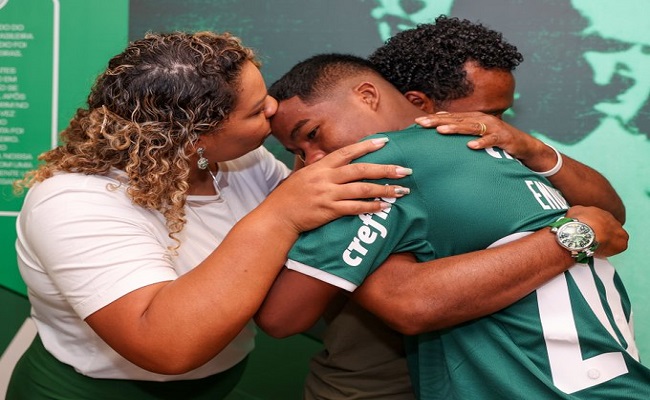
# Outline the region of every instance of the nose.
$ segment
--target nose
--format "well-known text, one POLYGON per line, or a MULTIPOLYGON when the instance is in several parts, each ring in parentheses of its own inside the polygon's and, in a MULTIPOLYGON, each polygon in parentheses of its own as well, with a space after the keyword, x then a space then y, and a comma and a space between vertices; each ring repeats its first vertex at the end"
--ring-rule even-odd
POLYGON ((324 151, 318 150, 313 150, 305 152, 304 161, 305 165, 309 165, 314 163, 318 161, 323 158, 326 154, 324 151))
POLYGON ((264 108, 265 116, 268 120, 269 119, 277 112, 278 108, 278 103, 276 99, 272 97, 267 95, 266 99, 265 110, 264 108))

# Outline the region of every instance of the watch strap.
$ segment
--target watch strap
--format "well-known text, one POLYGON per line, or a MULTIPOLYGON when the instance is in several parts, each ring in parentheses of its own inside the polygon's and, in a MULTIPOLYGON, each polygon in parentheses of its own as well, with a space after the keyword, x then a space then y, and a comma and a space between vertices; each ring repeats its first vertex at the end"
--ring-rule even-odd
MULTIPOLYGON (((599 244, 598 242, 594 240, 590 247, 581 251, 569 250, 573 258, 575 258, 577 263, 588 263, 589 259, 593 256, 599 244)), ((576 219, 568 217, 561 217, 557 219, 557 220, 547 226, 552 228, 550 232, 557 233, 559 227, 569 222, 575 221, 580 222, 576 219)))
POLYGON ((575 221, 575 219, 568 217, 561 217, 552 223, 547 226, 549 226, 553 228, 558 228, 566 223, 570 222, 575 221))

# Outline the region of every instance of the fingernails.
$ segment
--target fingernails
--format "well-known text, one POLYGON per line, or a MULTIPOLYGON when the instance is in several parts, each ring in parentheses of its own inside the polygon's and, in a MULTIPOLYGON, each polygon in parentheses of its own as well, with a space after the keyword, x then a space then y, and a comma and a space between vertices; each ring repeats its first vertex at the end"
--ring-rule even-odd
POLYGON ((387 137, 380 137, 382 138, 371 139, 371 140, 374 144, 381 145, 382 145, 389 141, 389 138, 387 137))
POLYGON ((412 172, 413 172, 411 168, 399 167, 397 167, 396 170, 397 175, 403 176, 407 176, 412 174, 412 172))
POLYGON ((384 202, 385 201, 380 201, 380 209, 383 210, 388 209, 392 207, 392 203, 384 202))
POLYGON ((405 187, 397 187, 394 189, 394 193, 397 195, 403 195, 410 194, 410 189, 405 187))

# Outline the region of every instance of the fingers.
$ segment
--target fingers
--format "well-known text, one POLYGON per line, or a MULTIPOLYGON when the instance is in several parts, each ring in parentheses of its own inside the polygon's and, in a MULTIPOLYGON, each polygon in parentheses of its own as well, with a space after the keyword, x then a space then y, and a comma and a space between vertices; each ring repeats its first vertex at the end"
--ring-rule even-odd
POLYGON ((336 203, 336 212, 341 215, 357 215, 367 213, 375 213, 390 208, 396 199, 404 196, 410 193, 410 189, 401 186, 393 185, 383 185, 357 183, 353 184, 349 184, 345 194, 349 196, 350 200, 341 200, 336 203), (357 200, 364 198, 369 200, 357 200))
MULTIPOLYGON (((419 118, 415 121, 424 127, 435 127, 440 134, 462 134, 480 136, 466 143, 468 147, 475 150, 484 149, 492 147, 499 147, 515 157, 525 162, 528 167, 534 167, 527 164, 526 159, 535 164, 539 161, 536 152, 541 142, 532 136, 527 134, 508 124, 496 116, 478 112, 459 112, 455 113, 442 113, 432 114, 419 118)), ((544 162, 544 157, 538 157, 544 162)))
POLYGON ((345 201, 350 200, 361 199, 361 201, 367 201, 370 199, 389 199, 398 198, 410 194, 410 188, 400 185, 386 185, 363 182, 352 182, 347 184, 337 186, 331 194, 336 199, 345 201))
POLYGON ((383 147, 389 139, 386 137, 381 138, 377 138, 352 144, 339 149, 331 153, 319 160, 319 164, 331 167, 343 166, 349 163, 353 160, 371 152, 379 149, 383 147))
POLYGON ((384 179, 382 178, 398 179, 412 174, 412 170, 409 168, 393 165, 362 163, 356 163, 354 164, 344 165, 333 170, 336 176, 333 179, 335 183, 344 183, 367 179, 384 179))
POLYGON ((629 236, 618 220, 617 220, 608 212, 596 207, 573 206, 568 210, 566 216, 577 219, 591 226, 596 235, 596 240, 600 243, 597 249, 596 254, 603 257, 608 257, 622 252, 626 250, 628 245, 629 236))
POLYGON ((337 213, 341 215, 357 215, 375 213, 385 210, 391 207, 393 204, 388 202, 379 200, 367 201, 354 201, 341 201, 337 203, 337 213))
POLYGON ((478 135, 481 136, 482 136, 486 133, 487 129, 487 125, 481 122, 478 122, 477 124, 479 127, 478 135))
POLYGON ((485 135, 489 130, 490 126, 498 124, 500 120, 494 116, 478 112, 452 113, 440 112, 442 113, 432 114, 423 117, 415 118, 417 123, 424 127, 431 128, 435 127, 440 133, 447 134, 467 134, 481 136, 485 135))

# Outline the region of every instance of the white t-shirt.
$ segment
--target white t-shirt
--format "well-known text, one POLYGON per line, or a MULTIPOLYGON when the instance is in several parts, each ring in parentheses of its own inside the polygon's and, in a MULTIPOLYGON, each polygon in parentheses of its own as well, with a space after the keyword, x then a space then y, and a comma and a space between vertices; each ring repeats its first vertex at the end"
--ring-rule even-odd
POLYGON ((260 203, 289 173, 288 168, 262 147, 236 160, 220 163, 218 177, 220 196, 189 196, 186 208, 187 225, 178 236, 182 243, 175 256, 166 248, 175 243, 169 238, 164 218, 159 212, 134 206, 125 193, 125 184, 111 190, 108 185, 118 184, 123 172, 114 170, 110 177, 69 173, 58 174, 36 185, 29 190, 17 222, 17 250, 20 272, 28 287, 28 294, 32 307, 32 314, 45 348, 61 361, 74 367, 79 372, 90 377, 160 381, 201 378, 228 369, 242 360, 254 347, 255 328, 251 321, 220 354, 204 365, 186 374, 170 376, 151 373, 127 361, 101 340, 83 319, 133 290, 158 282, 172 280, 195 267, 213 251, 236 222, 260 203))

